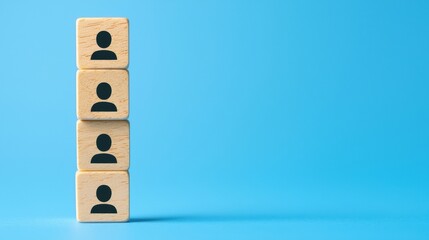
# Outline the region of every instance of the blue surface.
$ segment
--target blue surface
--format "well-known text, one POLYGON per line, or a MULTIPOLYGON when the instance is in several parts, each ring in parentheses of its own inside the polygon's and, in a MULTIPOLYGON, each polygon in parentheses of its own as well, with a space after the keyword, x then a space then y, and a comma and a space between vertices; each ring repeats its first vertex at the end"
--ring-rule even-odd
POLYGON ((428 108, 429 70, 428 1, 134 1, 81 1, 69 2, 55 1, 37 1, 25 3, 14 1, 0 1, 0 67, 0 164, 0 239, 320 239, 429 239, 429 112, 428 108), (82 224, 75 221, 74 175, 76 170, 75 114, 75 19, 86 16, 121 16, 130 18, 131 168, 131 222, 124 224, 82 224))

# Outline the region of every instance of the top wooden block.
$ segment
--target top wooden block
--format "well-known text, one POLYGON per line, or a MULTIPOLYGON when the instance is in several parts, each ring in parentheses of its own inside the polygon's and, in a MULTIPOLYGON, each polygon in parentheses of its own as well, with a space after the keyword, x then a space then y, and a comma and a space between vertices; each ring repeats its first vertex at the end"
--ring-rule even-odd
POLYGON ((129 32, 129 24, 127 18, 80 18, 76 20, 77 40, 77 67, 81 69, 125 69, 128 67, 129 57, 128 48, 129 50, 129 42, 128 38, 129 32))

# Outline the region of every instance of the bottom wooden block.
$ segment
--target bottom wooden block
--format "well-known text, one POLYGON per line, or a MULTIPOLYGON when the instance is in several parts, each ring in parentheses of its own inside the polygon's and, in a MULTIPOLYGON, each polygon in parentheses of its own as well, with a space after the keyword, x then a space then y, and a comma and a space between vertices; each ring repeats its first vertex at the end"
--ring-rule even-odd
POLYGON ((81 222, 123 222, 129 220, 129 175, 127 171, 78 171, 76 174, 76 210, 77 220, 81 222))

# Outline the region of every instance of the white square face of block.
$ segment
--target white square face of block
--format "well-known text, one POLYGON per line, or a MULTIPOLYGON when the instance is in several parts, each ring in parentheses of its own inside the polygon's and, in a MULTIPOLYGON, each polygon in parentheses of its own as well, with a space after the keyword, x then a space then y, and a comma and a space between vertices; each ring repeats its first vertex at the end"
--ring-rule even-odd
POLYGON ((123 222, 129 220, 129 176, 127 171, 78 171, 76 174, 76 206, 77 220, 81 222, 123 222))
POLYGON ((116 120, 127 119, 129 114, 129 89, 128 70, 77 70, 77 117, 82 120, 116 120))
POLYGON ((115 69, 123 69, 127 68, 129 59, 128 54, 129 45, 128 42, 129 28, 128 19, 124 18, 80 18, 76 21, 77 41, 77 65, 79 69, 92 69, 96 68, 115 69))
POLYGON ((77 120, 77 153, 78 169, 81 170, 95 171, 100 170, 111 170, 115 171, 120 170, 128 170, 129 166, 130 140, 130 129, 129 122, 125 120, 119 121, 85 121, 77 120))

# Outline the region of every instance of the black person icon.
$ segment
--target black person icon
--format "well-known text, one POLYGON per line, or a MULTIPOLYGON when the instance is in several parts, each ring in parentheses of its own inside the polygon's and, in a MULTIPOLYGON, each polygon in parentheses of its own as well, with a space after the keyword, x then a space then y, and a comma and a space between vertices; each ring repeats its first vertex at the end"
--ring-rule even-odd
MULTIPOLYGON (((108 151, 111 147, 112 141, 109 135, 105 134, 101 134, 97 137, 96 144, 97 148, 101 151, 104 152, 108 151)), ((117 163, 116 157, 108 153, 101 153, 94 155, 91 160, 91 163, 96 163, 94 164, 103 163, 101 164, 108 163, 106 164, 113 163, 117 163)))
MULTIPOLYGON (((91 60, 117 60, 117 57, 115 53, 111 51, 107 50, 99 50, 95 52, 91 55, 91 60)), ((110 46, 112 39, 112 38, 109 32, 105 31, 100 31, 97 35, 96 39, 97 45, 101 48, 106 48, 110 46)))
MULTIPOLYGON (((116 214, 117 212, 116 208, 112 205, 103 203, 102 204, 98 204, 92 207, 91 211, 91 215, 92 213, 101 214, 116 214)), ((97 199, 102 202, 106 202, 110 200, 112 193, 111 188, 106 185, 102 185, 97 188, 96 193, 97 199)))
MULTIPOLYGON (((91 108, 91 112, 117 112, 117 108, 116 108, 115 104, 108 102, 96 102, 91 108)), ((103 82, 97 86, 96 92, 98 97, 103 100, 107 100, 111 96, 112 90, 111 86, 107 83, 103 82)))

